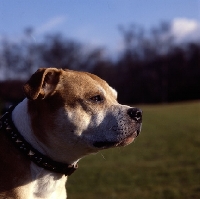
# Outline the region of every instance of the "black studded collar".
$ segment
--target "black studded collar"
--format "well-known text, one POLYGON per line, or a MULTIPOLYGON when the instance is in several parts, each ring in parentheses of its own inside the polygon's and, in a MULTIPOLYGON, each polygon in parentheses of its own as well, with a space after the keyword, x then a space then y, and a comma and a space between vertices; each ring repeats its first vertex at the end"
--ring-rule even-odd
POLYGON ((55 161, 48 157, 42 154, 31 146, 23 137, 19 132, 15 126, 12 120, 12 111, 13 111, 15 107, 13 106, 1 117, 0 122, 0 130, 3 130, 7 136, 12 142, 19 151, 38 166, 50 171, 52 171, 58 173, 64 174, 67 176, 71 175, 78 167, 78 165, 77 164, 73 165, 66 164, 55 161))

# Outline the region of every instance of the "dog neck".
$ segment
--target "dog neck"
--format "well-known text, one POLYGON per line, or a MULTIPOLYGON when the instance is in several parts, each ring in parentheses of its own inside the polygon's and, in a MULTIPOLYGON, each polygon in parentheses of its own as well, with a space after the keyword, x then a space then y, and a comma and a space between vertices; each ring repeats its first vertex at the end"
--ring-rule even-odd
MULTIPOLYGON (((31 162, 30 167, 32 182, 33 199, 34 198, 66 198, 66 193, 65 188, 66 178, 63 174, 59 173, 55 173, 40 167, 35 164, 36 163, 31 162)), ((31 121, 28 112, 28 108, 27 99, 26 99, 16 106, 12 113, 12 119, 15 126, 26 141, 30 144, 38 151, 44 155, 48 154, 47 153, 43 147, 41 142, 35 137, 31 127, 31 121)))
POLYGON ((30 144, 37 150, 41 153, 45 155, 47 155, 47 153, 42 145, 42 144, 35 136, 32 130, 31 126, 31 122, 30 117, 28 113, 28 100, 25 98, 23 101, 16 106, 12 113, 12 119, 15 126, 26 141, 30 144))
MULTIPOLYGON (((31 127, 31 121, 28 112, 28 108, 27 99, 26 99, 22 102, 13 110, 12 115, 12 119, 15 126, 20 133, 20 136, 22 136, 24 140, 24 145, 26 141, 27 143, 25 147, 27 151, 27 147, 30 148, 28 154, 29 158, 39 166, 58 173, 62 173, 66 175, 71 175, 77 168, 77 161, 73 162, 73 164, 70 164, 62 163, 52 160, 51 153, 47 152, 47 147, 37 139, 31 127), (31 144, 31 148, 27 145, 31 144)), ((18 138, 15 142, 19 142, 18 138)))

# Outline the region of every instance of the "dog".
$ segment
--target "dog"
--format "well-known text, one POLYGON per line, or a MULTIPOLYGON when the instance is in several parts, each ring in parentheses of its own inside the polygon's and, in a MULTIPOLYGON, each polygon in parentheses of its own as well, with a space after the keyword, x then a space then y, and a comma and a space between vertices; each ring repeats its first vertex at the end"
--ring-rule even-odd
POLYGON ((131 143, 137 137, 141 130, 142 120, 142 112, 140 109, 131 107, 126 105, 122 105, 117 102, 117 92, 103 80, 97 76, 86 72, 83 72, 53 68, 40 68, 32 75, 23 88, 26 98, 16 106, 11 108, 1 119, 0 128, 0 199, 63 199, 67 198, 65 184, 67 180, 67 176, 71 175, 77 168, 77 164, 80 159, 89 154, 113 147, 125 146, 131 143))

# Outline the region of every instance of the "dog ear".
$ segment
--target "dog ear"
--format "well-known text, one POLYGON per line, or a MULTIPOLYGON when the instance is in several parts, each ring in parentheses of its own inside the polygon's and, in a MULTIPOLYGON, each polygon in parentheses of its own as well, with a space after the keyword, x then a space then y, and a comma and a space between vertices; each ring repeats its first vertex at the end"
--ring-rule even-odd
POLYGON ((24 86, 23 89, 27 98, 33 100, 40 98, 38 99, 43 99, 53 93, 58 83, 60 78, 61 71, 60 69, 52 68, 40 68, 35 72, 24 86))

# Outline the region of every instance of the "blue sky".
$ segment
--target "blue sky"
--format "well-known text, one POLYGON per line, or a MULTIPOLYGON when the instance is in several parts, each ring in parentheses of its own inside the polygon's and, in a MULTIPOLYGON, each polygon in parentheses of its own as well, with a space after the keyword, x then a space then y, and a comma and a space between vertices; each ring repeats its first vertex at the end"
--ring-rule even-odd
POLYGON ((0 38, 7 37, 16 41, 22 37, 24 29, 31 26, 34 30, 31 38, 35 42, 39 41, 43 35, 59 32, 63 34, 64 36, 77 39, 86 44, 106 46, 112 49, 118 48, 122 39, 117 27, 121 25, 127 26, 131 24, 138 24, 148 29, 154 26, 158 26, 161 21, 167 21, 173 23, 173 33, 182 38, 189 35, 196 38, 199 33, 200 36, 200 0, 31 0, 0 0, 0 38))

